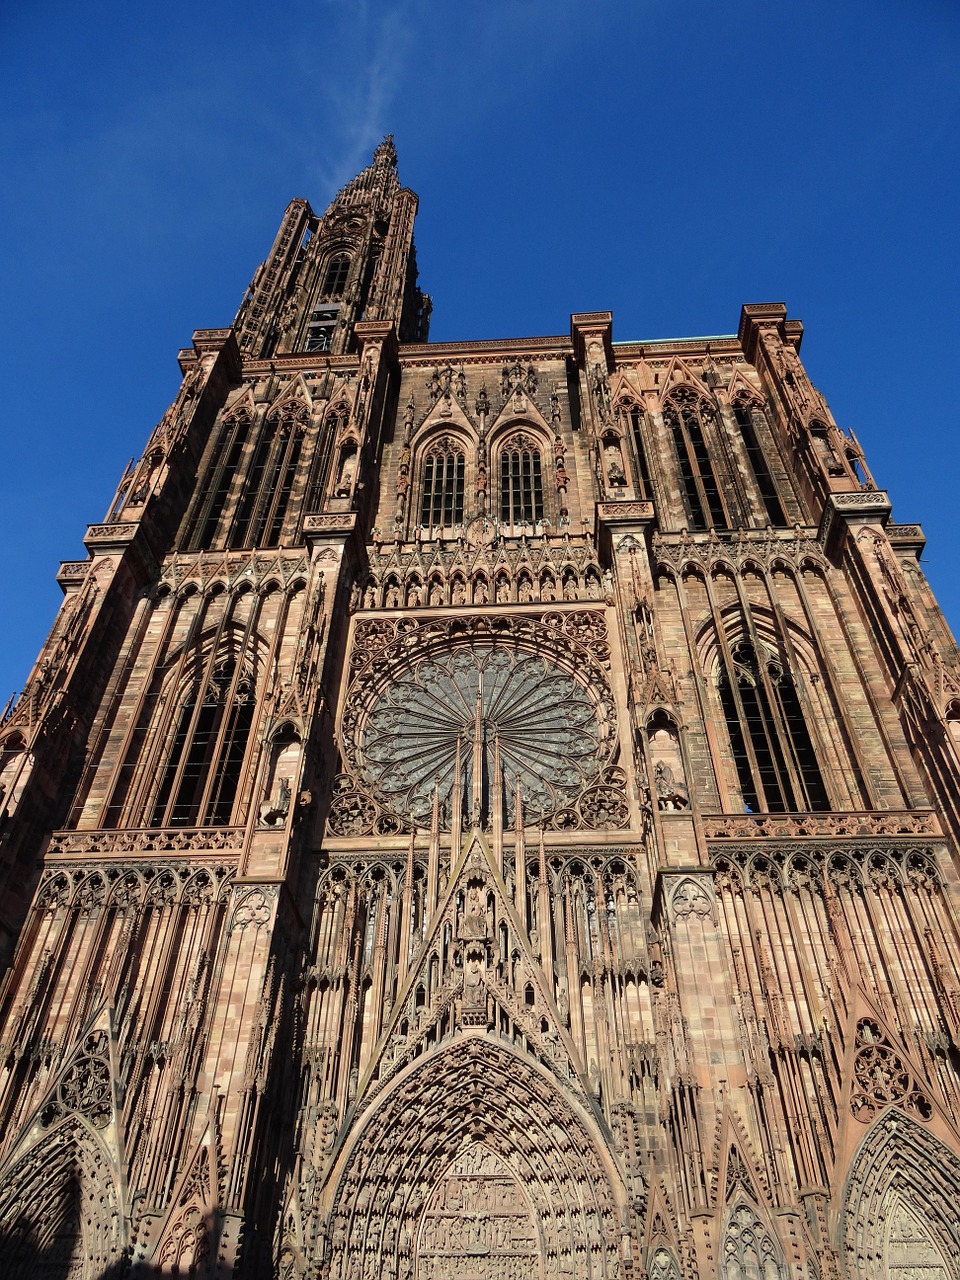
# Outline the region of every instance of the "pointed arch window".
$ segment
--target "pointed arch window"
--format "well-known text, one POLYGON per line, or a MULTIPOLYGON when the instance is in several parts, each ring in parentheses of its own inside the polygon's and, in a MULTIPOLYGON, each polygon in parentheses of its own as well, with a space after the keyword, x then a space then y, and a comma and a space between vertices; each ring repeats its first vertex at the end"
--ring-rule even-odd
POLYGON ((762 411, 754 408, 747 401, 739 401, 733 405, 734 415, 744 443, 745 450, 756 480, 757 486, 766 509, 769 521, 772 525, 781 526, 787 523, 775 482, 769 468, 768 462, 757 436, 755 417, 762 419, 762 411))
POLYGON ((709 453, 707 441, 707 424, 715 421, 715 414, 708 403, 691 390, 683 389, 673 395, 664 410, 664 419, 673 438, 686 513, 692 529, 729 528, 729 521, 709 453))
POLYGON ((786 1280, 787 1272, 781 1261, 779 1247, 753 1207, 742 1201, 732 1209, 723 1237, 718 1271, 720 1280, 786 1280))
POLYGON ((624 428, 624 433, 632 440, 637 467, 637 473, 639 496, 646 500, 653 500, 653 491, 651 478, 643 436, 643 414, 640 406, 634 403, 628 403, 621 406, 621 418, 624 428))
POLYGON ((170 738, 149 820, 151 826, 204 825, 225 825, 230 821, 253 717, 254 701, 251 683, 231 657, 215 663, 211 660, 189 689, 178 710, 174 732, 170 738))
POLYGON ((187 551, 209 550, 213 545, 234 479, 240 465, 250 428, 250 417, 243 412, 227 419, 220 428, 212 454, 208 463, 184 532, 183 545, 187 551))
POLYGON ((228 545, 231 549, 250 547, 273 547, 278 545, 290 500, 303 447, 305 426, 303 412, 290 416, 281 414, 270 418, 261 429, 246 474, 244 487, 230 530, 228 545))
POLYGON ((505 443, 501 451, 500 483, 500 518, 505 523, 516 525, 527 523, 535 524, 544 518, 544 502, 541 453, 532 440, 524 434, 513 437, 505 443))
POLYGON ((445 437, 432 446, 424 459, 420 511, 420 523, 425 528, 451 528, 464 520, 465 455, 453 440, 445 437))
POLYGON ((740 640, 728 649, 718 680, 718 689, 743 800, 749 811, 792 812, 829 810, 829 799, 792 675, 773 655, 759 651, 749 640, 740 640))

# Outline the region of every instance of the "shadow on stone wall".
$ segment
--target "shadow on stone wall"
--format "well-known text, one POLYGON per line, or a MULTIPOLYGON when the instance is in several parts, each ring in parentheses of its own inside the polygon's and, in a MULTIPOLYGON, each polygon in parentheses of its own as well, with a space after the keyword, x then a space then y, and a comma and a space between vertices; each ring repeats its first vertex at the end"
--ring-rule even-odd
MULTIPOLYGON (((0 1230, 0 1280, 75 1280, 81 1247, 79 1222, 75 1220, 62 1228, 52 1242, 45 1246, 38 1243, 34 1229, 28 1222, 9 1230, 0 1230)), ((186 1280, 187 1276, 207 1280, 214 1274, 201 1263, 198 1267, 158 1267, 151 1263, 132 1264, 127 1255, 94 1274, 91 1280, 186 1280)), ((231 1280, 234 1271, 230 1267, 216 1271, 216 1280, 231 1280)))

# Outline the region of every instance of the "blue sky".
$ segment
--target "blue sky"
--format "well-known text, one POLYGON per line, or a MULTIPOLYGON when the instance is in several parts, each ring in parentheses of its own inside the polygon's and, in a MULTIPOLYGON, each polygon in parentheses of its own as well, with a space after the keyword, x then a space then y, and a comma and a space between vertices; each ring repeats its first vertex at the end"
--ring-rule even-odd
POLYGON ((807 325, 802 357, 842 425, 855 429, 900 521, 921 520, 929 538, 925 565, 954 628, 960 626, 959 526, 953 517, 958 466, 957 321, 960 94, 960 8, 951 0, 783 5, 547 0, 293 0, 270 14, 265 4, 34 3, 0 16, 0 166, 3 430, 0 434, 0 526, 6 547, 4 625, 0 630, 0 703, 24 682, 61 597, 53 578, 60 559, 82 558, 84 526, 102 518, 127 458, 138 452, 179 385, 175 354, 197 328, 227 325, 292 196, 305 196, 321 209, 388 130, 396 135, 402 180, 420 194, 417 238, 422 284, 434 296, 434 339, 565 333, 571 310, 612 308, 617 340, 735 332, 742 302, 781 300, 807 325))

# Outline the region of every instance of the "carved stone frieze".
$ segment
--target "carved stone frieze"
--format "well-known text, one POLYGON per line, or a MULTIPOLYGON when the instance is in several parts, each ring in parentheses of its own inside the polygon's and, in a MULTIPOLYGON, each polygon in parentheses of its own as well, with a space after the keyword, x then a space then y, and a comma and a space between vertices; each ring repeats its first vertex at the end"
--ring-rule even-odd
POLYGON ((723 561, 739 569, 746 563, 759 564, 768 569, 779 561, 796 570, 807 563, 822 570, 826 567, 821 544, 812 534, 796 531, 759 531, 739 529, 734 531, 714 531, 704 534, 654 534, 652 550, 653 561, 678 572, 689 564, 705 570, 718 561, 723 561))
POLYGON ((68 866, 48 868, 41 877, 35 901, 37 910, 52 913, 68 909, 88 913, 105 908, 134 909, 147 905, 160 906, 178 904, 194 907, 226 899, 230 892, 235 869, 232 865, 174 861, 124 861, 105 866, 101 863, 72 863, 68 866))
POLYGON ((495 523, 487 519, 477 526, 469 525, 441 545, 429 542, 386 545, 377 543, 368 549, 370 572, 358 585, 356 607, 366 609, 436 607, 463 607, 470 604, 547 604, 606 600, 611 584, 602 574, 592 540, 585 535, 539 536, 528 538, 502 538, 495 523))
POLYGON ((882 892, 940 893, 944 883, 935 848, 928 841, 890 840, 874 841, 859 839, 839 844, 826 840, 797 843, 772 841, 761 845, 732 842, 712 851, 712 865, 716 868, 718 889, 785 892, 805 889, 822 894, 825 877, 835 889, 870 890, 882 892))
POLYGON ((241 851, 245 828, 209 827, 205 828, 167 828, 72 830, 53 832, 46 854, 47 861, 62 858, 82 858, 94 855, 110 857, 155 853, 184 854, 209 854, 222 857, 224 851, 241 851))
POLYGON ((938 836, 941 828, 933 810, 914 809, 901 811, 896 810, 837 812, 796 814, 749 813, 705 816, 703 820, 704 834, 708 840, 782 839, 830 839, 840 837, 859 838, 881 836, 938 836))
POLYGON ((301 549, 291 551, 252 552, 248 551, 219 552, 175 553, 165 560, 159 581, 177 591, 190 584, 204 591, 215 585, 225 587, 230 590, 242 585, 258 590, 267 582, 275 581, 285 588, 306 577, 310 563, 301 549))

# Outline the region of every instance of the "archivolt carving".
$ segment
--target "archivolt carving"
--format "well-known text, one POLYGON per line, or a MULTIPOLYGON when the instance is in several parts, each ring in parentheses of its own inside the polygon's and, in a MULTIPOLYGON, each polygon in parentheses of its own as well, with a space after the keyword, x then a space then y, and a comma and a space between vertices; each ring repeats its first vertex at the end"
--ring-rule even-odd
POLYGON ((902 1111, 886 1111, 868 1133, 850 1170, 841 1222, 841 1239, 851 1280, 874 1280, 882 1275, 890 1280, 908 1280, 922 1273, 926 1280, 956 1280, 960 1273, 960 1221, 956 1212, 960 1199, 960 1157, 902 1111))
POLYGON ((71 1280, 99 1280, 121 1261, 125 1241, 117 1190, 110 1161, 99 1142, 81 1120, 74 1115, 55 1127, 14 1164, 6 1169, 0 1179, 0 1242, 5 1280, 35 1280, 42 1262, 46 1274, 67 1277, 71 1280))
POLYGON ((332 1215, 331 1276, 343 1280, 389 1275, 408 1280, 419 1260, 417 1275, 445 1276, 458 1249, 469 1256, 476 1274, 492 1280, 514 1274, 508 1269, 490 1270, 486 1260, 507 1254, 506 1246, 493 1244, 500 1220, 517 1217, 516 1280, 529 1276, 533 1240, 544 1262, 546 1276, 612 1277, 618 1270, 619 1229, 617 1203, 623 1204, 623 1182, 580 1115, 545 1075, 482 1036, 470 1036, 450 1048, 438 1050, 402 1076, 363 1125, 353 1147, 343 1158, 332 1215), (433 1224, 447 1195, 461 1197, 457 1216, 466 1231, 482 1230, 486 1239, 472 1252, 468 1240, 443 1243, 433 1224), (485 1225, 464 1218, 463 1196, 490 1198, 492 1207, 485 1225), (480 1185, 454 1190, 451 1180, 458 1171, 480 1185))

